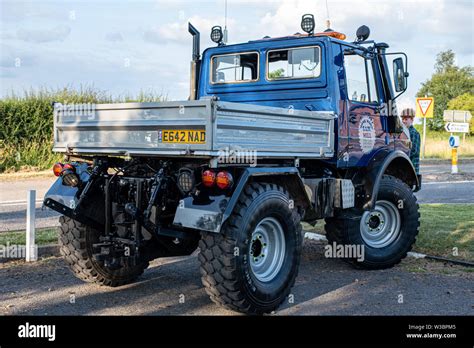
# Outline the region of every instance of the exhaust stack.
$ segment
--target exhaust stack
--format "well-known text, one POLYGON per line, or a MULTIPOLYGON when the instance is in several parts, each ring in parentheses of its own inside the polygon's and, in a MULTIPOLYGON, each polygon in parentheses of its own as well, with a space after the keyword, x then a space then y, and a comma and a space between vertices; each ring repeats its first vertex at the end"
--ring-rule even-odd
POLYGON ((190 72, 190 95, 189 100, 197 100, 197 87, 199 76, 200 62, 200 34, 198 30, 190 23, 188 23, 188 29, 189 33, 193 36, 193 45, 192 58, 190 72))

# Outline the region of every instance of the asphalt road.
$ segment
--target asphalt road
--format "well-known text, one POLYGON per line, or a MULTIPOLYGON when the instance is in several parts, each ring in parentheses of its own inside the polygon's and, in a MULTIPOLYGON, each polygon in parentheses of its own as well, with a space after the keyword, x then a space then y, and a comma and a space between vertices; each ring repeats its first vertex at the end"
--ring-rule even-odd
MULTIPOLYGON (((52 176, 40 179, 34 179, 11 181, 0 181, 0 232, 9 231, 24 230, 26 221, 26 195, 28 189, 37 189, 36 227, 38 228, 57 226, 58 217, 57 213, 46 208, 42 209, 42 198, 56 178, 52 176)), ((416 195, 420 203, 474 203, 474 161, 468 161, 460 165, 461 174, 457 176, 448 175, 451 169, 449 161, 422 163, 421 172, 424 176, 423 183, 423 188, 416 195)))
MULTIPOLYGON (((379 271, 357 270, 340 260, 324 258, 323 243, 306 239, 299 274, 292 292, 293 303, 285 303, 274 315, 474 315, 474 274, 459 266, 449 266, 421 259, 408 258, 392 269, 379 271)), ((210 301, 201 284, 198 261, 195 256, 155 260, 136 283, 114 288, 110 288, 84 283, 73 276, 60 258, 50 258, 30 265, 20 261, 0 264, 0 315, 22 314, 27 315, 233 315, 237 313, 219 307, 210 301)))
POLYGON ((421 203, 474 203, 474 181, 458 181, 452 182, 444 181, 442 182, 430 182, 424 183, 421 190, 415 194, 420 204, 421 203))

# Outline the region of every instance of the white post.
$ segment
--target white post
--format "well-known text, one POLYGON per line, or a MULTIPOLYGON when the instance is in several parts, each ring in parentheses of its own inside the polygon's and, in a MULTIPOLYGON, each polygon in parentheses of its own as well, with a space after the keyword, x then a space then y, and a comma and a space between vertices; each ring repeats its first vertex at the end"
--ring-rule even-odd
POLYGON ((26 261, 28 262, 37 261, 37 250, 35 242, 35 216, 36 190, 28 190, 27 199, 27 215, 26 238, 26 261))
POLYGON ((425 150, 426 132, 426 117, 423 117, 423 129, 422 146, 422 159, 426 158, 425 157, 425 150))

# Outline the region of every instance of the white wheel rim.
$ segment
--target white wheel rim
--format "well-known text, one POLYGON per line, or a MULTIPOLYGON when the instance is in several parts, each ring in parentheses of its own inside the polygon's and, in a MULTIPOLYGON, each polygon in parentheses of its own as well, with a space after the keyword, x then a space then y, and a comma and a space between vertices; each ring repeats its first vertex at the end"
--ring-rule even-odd
POLYGON ((383 248, 393 243, 399 235, 401 231, 401 216, 396 206, 391 202, 383 200, 377 202, 373 211, 365 211, 360 222, 361 237, 368 246, 375 248, 383 248))
POLYGON ((270 282, 277 276, 282 267, 285 256, 286 246, 284 231, 278 220, 272 217, 267 217, 260 221, 252 233, 249 250, 250 265, 253 275, 261 282, 270 282))

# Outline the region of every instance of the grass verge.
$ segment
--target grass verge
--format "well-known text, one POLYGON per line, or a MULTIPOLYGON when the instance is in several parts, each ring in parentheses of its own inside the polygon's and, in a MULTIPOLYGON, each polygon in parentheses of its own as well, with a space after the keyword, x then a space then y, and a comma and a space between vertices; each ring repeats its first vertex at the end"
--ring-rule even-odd
MULTIPOLYGON (((471 261, 474 261, 474 204, 420 204, 420 210, 421 218, 419 234, 415 245, 413 251, 431 255, 447 257, 447 258, 471 261)), ((319 221, 315 227, 305 224, 303 225, 304 230, 322 234, 324 234, 324 221, 319 221)))
MULTIPOLYGON (((437 132, 428 130, 427 132, 425 148, 425 157, 429 159, 430 158, 443 159, 451 159, 451 148, 448 143, 450 133, 446 132, 437 132)), ((459 158, 465 158, 474 157, 474 136, 466 135, 464 142, 462 134, 457 133, 460 137, 461 141, 461 145, 458 149, 458 154, 459 158)), ((422 137, 422 131, 420 126, 416 126, 417 130, 419 131, 422 137)))
MULTIPOLYGON (((13 232, 4 232, 0 233, 0 245, 26 245, 26 231, 15 231, 13 232)), ((44 229, 38 229, 36 232, 36 244, 39 245, 56 244, 58 240, 58 236, 56 228, 46 228, 44 229)))

